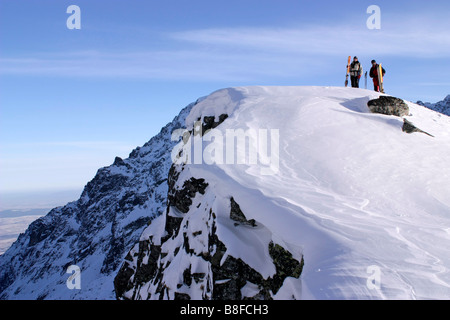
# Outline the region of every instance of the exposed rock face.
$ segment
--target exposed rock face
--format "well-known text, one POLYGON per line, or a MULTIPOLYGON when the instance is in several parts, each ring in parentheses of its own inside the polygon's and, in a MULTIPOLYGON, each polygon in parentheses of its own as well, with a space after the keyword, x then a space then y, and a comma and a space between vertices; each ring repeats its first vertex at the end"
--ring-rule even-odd
POLYGON ((229 199, 228 216, 219 218, 212 208, 217 206, 217 202, 222 203, 225 199, 216 199, 213 189, 208 188, 208 183, 203 179, 191 179, 183 181, 181 189, 168 191, 177 194, 183 194, 191 203, 186 212, 182 206, 183 212, 176 207, 177 203, 170 203, 166 215, 154 221, 144 233, 140 241, 128 254, 123 265, 115 279, 115 291, 118 299, 202 299, 225 300, 260 299, 272 299, 281 287, 287 277, 299 278, 303 267, 303 259, 298 260, 286 249, 272 241, 268 242, 266 249, 270 257, 266 262, 273 265, 274 273, 266 277, 240 257, 235 257, 228 253, 227 245, 220 236, 217 228, 224 228, 224 224, 232 228, 241 228, 240 232, 251 233, 261 232, 262 226, 254 220, 247 220, 234 199, 229 199))
POLYGON ((241 210, 239 205, 235 202, 234 198, 231 198, 230 202, 231 202, 230 220, 236 221, 235 225, 243 224, 248 225, 255 227, 256 223, 254 219, 248 220, 247 219, 244 214, 241 210))
MULTIPOLYGON (((163 299, 198 300, 202 299, 225 300, 260 299, 272 299, 283 285, 286 278, 291 277, 296 279, 300 277, 303 266, 303 256, 296 251, 296 257, 282 245, 271 240, 270 231, 260 223, 247 217, 233 197, 225 199, 217 195, 207 179, 200 177, 194 177, 190 172, 188 165, 171 165, 168 181, 168 203, 165 215, 153 221, 143 234, 140 240, 128 254, 114 282, 117 299, 163 299), (259 257, 266 257, 263 270, 269 266, 270 273, 259 270, 260 266, 243 256, 235 255, 229 247, 230 239, 224 235, 230 232, 240 234, 249 239, 255 238, 258 243, 262 242, 261 233, 266 234, 266 245, 255 249, 259 257)), ((219 125, 206 116, 203 121, 203 132, 219 125)), ((227 116, 221 116, 221 121, 225 120, 227 116)))
POLYGON ((409 108, 407 104, 401 99, 389 96, 381 96, 377 99, 373 99, 368 102, 368 107, 372 113, 378 113, 388 115, 392 115, 401 117, 409 115, 409 108))
MULTIPOLYGON (((228 116, 227 114, 223 114, 219 116, 219 120, 217 121, 215 121, 215 117, 213 116, 207 116, 203 117, 202 125, 202 136, 208 130, 216 128, 218 126, 229 117, 228 116)), ((200 121, 202 120, 201 118, 197 120, 200 121)))

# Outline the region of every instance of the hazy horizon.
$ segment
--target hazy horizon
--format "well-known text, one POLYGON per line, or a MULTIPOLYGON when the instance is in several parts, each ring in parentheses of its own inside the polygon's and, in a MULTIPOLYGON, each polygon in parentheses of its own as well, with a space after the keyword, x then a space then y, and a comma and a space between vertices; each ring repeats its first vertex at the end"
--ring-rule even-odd
POLYGON ((80 189, 50 190, 20 191, 4 192, 0 192, 0 213, 6 211, 12 210, 19 211, 26 211, 36 209, 52 209, 56 207, 63 206, 70 202, 77 200, 81 196, 82 188, 80 189))

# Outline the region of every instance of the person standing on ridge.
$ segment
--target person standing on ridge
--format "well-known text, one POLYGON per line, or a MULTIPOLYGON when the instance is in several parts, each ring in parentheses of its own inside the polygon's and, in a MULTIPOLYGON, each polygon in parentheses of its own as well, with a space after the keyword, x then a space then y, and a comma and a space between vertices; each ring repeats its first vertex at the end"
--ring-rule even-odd
POLYGON ((363 69, 359 61, 357 56, 355 56, 352 63, 351 62, 350 68, 351 84, 353 88, 359 88, 359 81, 363 72, 363 69))
MULTIPOLYGON (((379 66, 376 62, 375 60, 371 60, 372 66, 370 70, 370 76, 373 80, 374 86, 374 90, 378 92, 380 92, 380 83, 378 74, 379 66)), ((385 70, 383 67, 382 69, 382 74, 383 78, 385 74, 385 70)))

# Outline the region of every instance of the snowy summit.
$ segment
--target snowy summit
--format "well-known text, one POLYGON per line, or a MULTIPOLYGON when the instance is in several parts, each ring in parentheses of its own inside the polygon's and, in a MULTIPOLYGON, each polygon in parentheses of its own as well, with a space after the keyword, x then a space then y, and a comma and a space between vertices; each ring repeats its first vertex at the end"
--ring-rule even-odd
POLYGON ((39 219, 0 259, 0 297, 11 299, 25 297, 63 298, 179 299, 447 299, 450 295, 450 179, 447 161, 450 150, 450 117, 405 100, 401 116, 372 113, 367 103, 386 95, 363 89, 327 87, 255 87, 230 88, 219 90, 189 106, 153 140, 132 152, 129 159, 117 159, 111 167, 101 169, 98 176, 87 185, 80 200, 53 212, 53 218, 39 219), (80 265, 82 275, 88 274, 94 285, 87 284, 77 293, 69 292, 64 282, 67 277, 62 270, 70 264, 80 265), (54 234, 70 234, 72 241, 64 242, 54 234), (37 236, 35 231, 51 227, 52 231, 37 236), (43 253, 25 256, 24 252, 33 253, 37 245, 43 253), (57 255, 57 262, 48 259, 48 255, 57 255), (108 209, 109 215, 101 214, 102 206, 108 209), (144 228, 146 216, 152 222, 144 228), (120 202, 121 212, 113 214, 120 202), (86 248, 77 248, 76 243, 83 243, 86 248), (157 176, 149 176, 158 167, 157 176), (33 270, 32 266, 40 266, 40 271, 33 270))
POLYGON ((448 298, 450 291, 450 220, 449 183, 446 159, 450 150, 450 118, 408 102, 410 112, 403 118, 435 136, 418 133, 408 134, 403 132, 404 120, 400 117, 370 113, 368 101, 381 96, 373 91, 339 88, 307 87, 243 87, 217 91, 195 106, 186 120, 186 129, 195 131, 195 121, 213 118, 218 124, 221 115, 229 116, 213 130, 204 134, 201 152, 212 164, 190 162, 195 152, 195 134, 189 135, 186 164, 175 167, 173 192, 194 191, 185 208, 169 200, 166 214, 158 218, 143 234, 140 241, 130 253, 116 281, 119 298, 134 299, 218 298, 333 299, 381 299, 448 298), (249 135, 248 149, 236 142, 235 150, 243 156, 241 163, 225 163, 228 141, 222 142, 228 133, 244 129, 249 135), (292 274, 273 286, 274 279, 280 278, 280 268, 271 249, 276 245, 290 256, 281 263, 292 262, 292 274), (261 129, 268 141, 257 159, 250 163, 251 146, 261 144, 261 129), (238 270, 249 270, 235 277, 232 272, 223 272, 234 267, 238 270), (237 205, 242 219, 232 219, 237 205), (134 279, 143 272, 149 277, 145 281, 134 279), (143 255, 154 258, 144 263, 139 258, 143 255), (268 168, 274 169, 272 174, 261 174, 268 168), (300 278, 295 272, 295 267, 302 269, 300 278), (278 158, 268 162, 267 155, 278 158), (201 188, 192 185, 201 182, 201 188))

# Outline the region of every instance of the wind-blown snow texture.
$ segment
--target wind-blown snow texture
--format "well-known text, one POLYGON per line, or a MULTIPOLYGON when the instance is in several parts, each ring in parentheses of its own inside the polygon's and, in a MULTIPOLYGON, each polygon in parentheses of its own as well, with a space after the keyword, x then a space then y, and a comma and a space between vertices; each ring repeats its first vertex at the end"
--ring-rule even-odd
POLYGON ((189 109, 185 109, 163 134, 124 160, 117 159, 113 166, 99 170, 97 177, 87 185, 80 200, 53 211, 33 224, 0 259, 0 296, 7 299, 22 298, 114 298, 113 283, 122 261, 121 275, 126 291, 120 292, 119 298, 220 298, 237 289, 241 297, 288 299, 448 299, 450 295, 450 175, 447 162, 450 151, 450 118, 408 101, 411 114, 404 118, 435 137, 419 133, 407 134, 402 132, 403 118, 370 113, 366 103, 380 94, 364 89, 317 87, 243 87, 219 90, 189 109), (279 162, 272 175, 261 175, 262 169, 270 169, 263 163, 255 165, 187 165, 172 172, 173 184, 169 189, 166 181, 171 163, 170 152, 175 143, 170 141, 170 131, 183 127, 191 129, 198 118, 214 115, 217 121, 225 113, 229 117, 215 129, 224 133, 228 129, 279 129, 279 162), (76 292, 67 290, 65 269, 70 263, 81 266, 82 289, 76 292), (190 200, 177 205, 169 202, 166 209, 167 192, 172 196, 186 191, 190 200), (276 257, 281 252, 282 260, 292 262, 292 275, 285 278, 276 257), (381 271, 379 290, 367 285, 371 279, 373 267, 381 271), (237 203, 247 222, 233 222, 231 212, 237 203), (243 283, 231 273, 233 265, 241 266, 243 283), (305 262, 299 279, 295 260, 305 262), (156 269, 142 270, 141 266, 151 262, 156 269), (149 227, 145 228, 148 218, 158 216, 149 227))
MULTIPOLYGON (((370 113, 366 103, 380 94, 371 91, 340 88, 298 87, 247 87, 219 90, 193 108, 185 124, 189 130, 198 118, 228 114, 228 118, 217 129, 224 133, 228 129, 279 129, 280 142, 279 171, 272 175, 261 175, 261 165, 188 165, 181 169, 178 189, 189 179, 204 180, 209 184, 203 192, 196 193, 189 207, 181 213, 170 206, 166 215, 158 218, 144 233, 139 244, 132 250, 119 275, 129 279, 128 286, 122 286, 119 298, 143 299, 176 298, 220 298, 223 290, 216 294, 214 287, 237 279, 216 278, 214 259, 217 249, 209 238, 216 234, 225 248, 225 255, 241 259, 257 273, 259 278, 269 279, 277 272, 266 246, 272 241, 285 247, 299 260, 303 255, 305 265, 299 281, 290 276, 276 292, 265 295, 269 289, 266 284, 249 281, 240 284, 240 293, 231 297, 289 299, 440 299, 450 297, 450 187, 447 160, 450 150, 450 118, 409 102, 410 114, 404 118, 432 134, 435 138, 420 133, 408 134, 402 132, 403 118, 370 113), (257 231, 248 226, 233 226, 230 217, 230 198, 237 202, 248 220, 256 220, 257 231), (178 234, 166 219, 180 218, 178 234), (373 280, 374 270, 379 270, 378 278, 373 280), (141 270, 150 266, 148 273, 141 270), (214 222, 216 231, 210 231, 214 222), (212 213, 218 217, 211 221, 212 213)), ((227 264, 222 257, 220 264, 227 264)))

